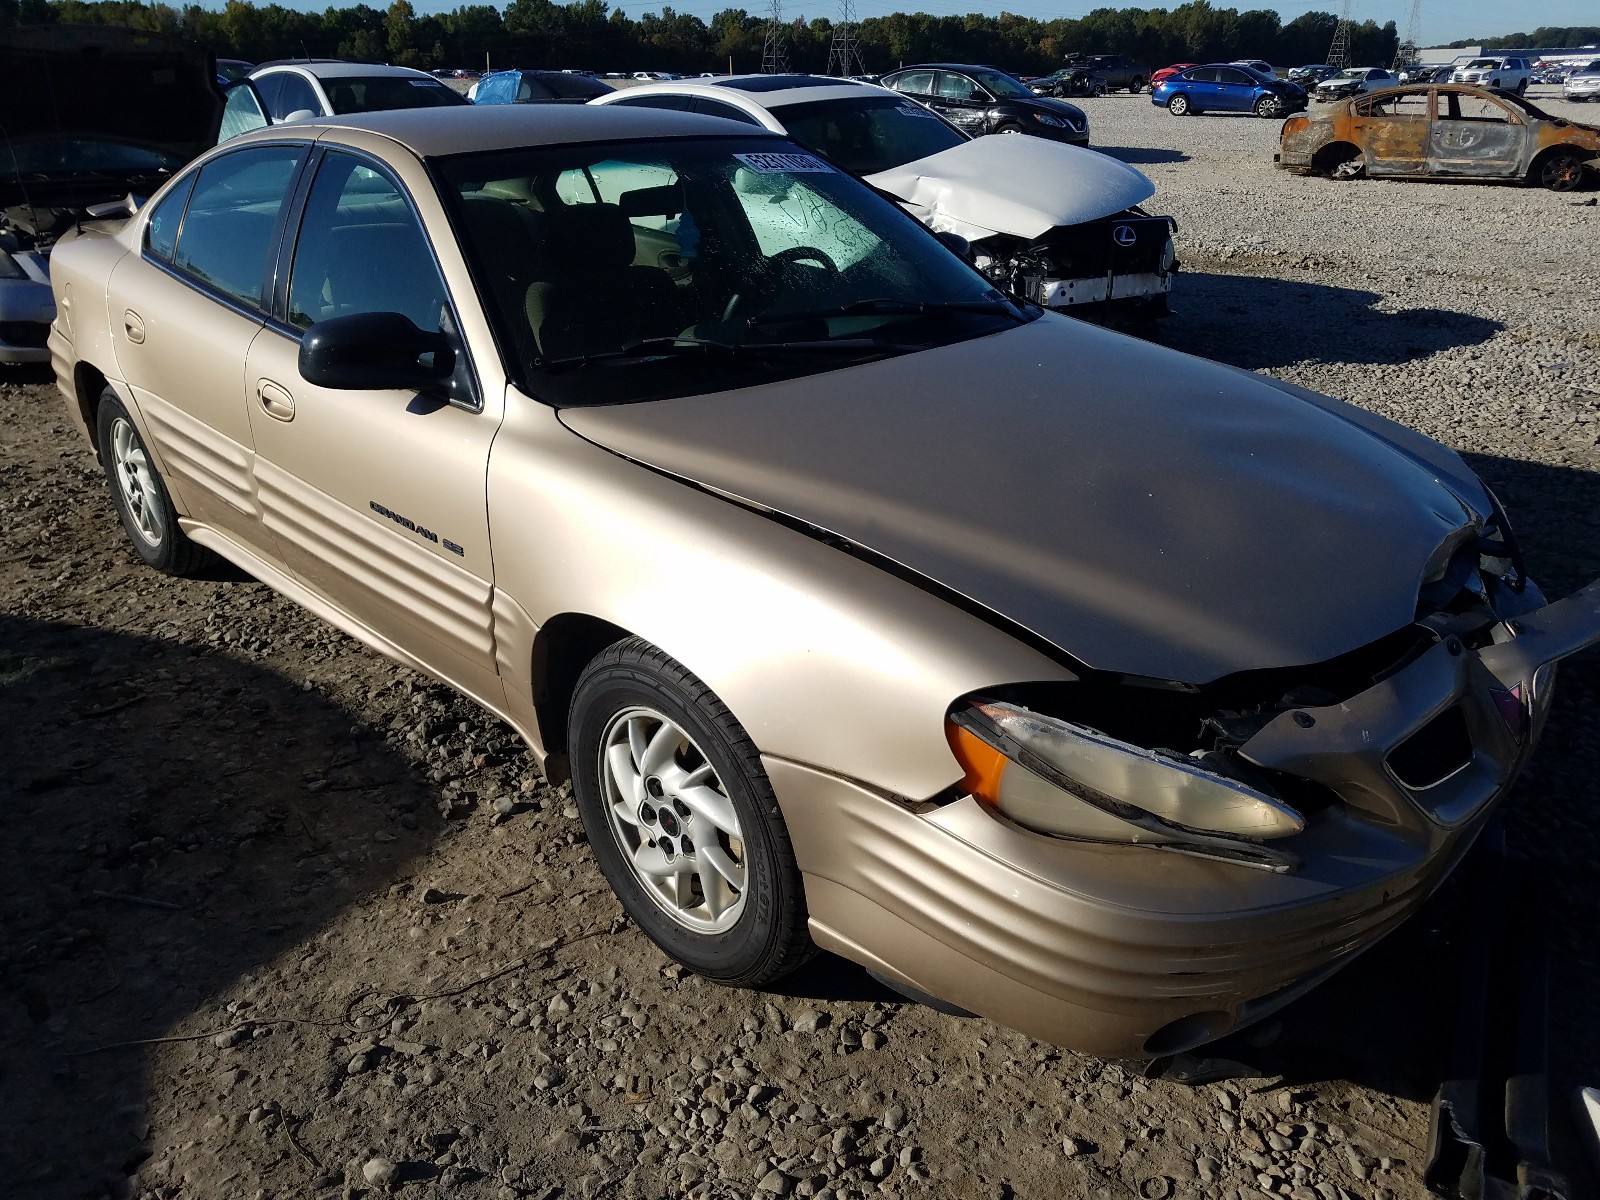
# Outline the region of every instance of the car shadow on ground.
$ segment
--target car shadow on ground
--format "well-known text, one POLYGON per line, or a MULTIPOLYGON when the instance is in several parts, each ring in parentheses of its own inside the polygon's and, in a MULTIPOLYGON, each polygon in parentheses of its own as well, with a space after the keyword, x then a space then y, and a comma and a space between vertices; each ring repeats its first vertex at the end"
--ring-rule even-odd
POLYGON ((1438 308, 1420 308, 1389 312, 1376 307, 1383 297, 1370 291, 1254 275, 1228 275, 1187 271, 1180 273, 1172 298, 1173 314, 1146 332, 1151 339, 1176 349, 1253 370, 1280 367, 1302 362, 1396 365, 1428 357, 1443 350, 1483 344, 1505 328, 1500 322, 1472 314, 1438 308))
MULTIPOLYGON (((105 630, 0 616, 0 726, 6 730, 7 761, 0 789, 0 953, 0 1054, 7 1093, 0 1105, 0 1156, 20 1196, 119 1196, 144 1157, 145 1046, 124 1043, 169 1036, 189 1018, 213 1008, 222 1029, 261 1013, 221 1013, 217 997, 292 949, 303 955, 338 913, 405 873, 406 864, 428 848, 442 827, 435 796, 374 733, 355 727, 342 707, 269 669, 214 650, 105 630)), ((292 1027, 259 1024, 225 1037, 295 1037, 292 1027)), ((343 998, 298 996, 284 1004, 321 1006, 337 1018, 343 998)))
POLYGON ((1100 152, 1130 165, 1147 165, 1177 163, 1190 161, 1190 155, 1180 151, 1159 148, 1133 147, 1093 146, 1100 152))

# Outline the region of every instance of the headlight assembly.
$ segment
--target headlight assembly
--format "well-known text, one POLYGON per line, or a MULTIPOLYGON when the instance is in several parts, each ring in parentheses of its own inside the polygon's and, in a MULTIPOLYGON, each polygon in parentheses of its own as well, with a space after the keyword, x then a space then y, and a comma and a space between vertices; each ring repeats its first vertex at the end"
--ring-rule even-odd
POLYGON ((1034 112, 1032 115, 1035 120, 1044 125, 1055 127, 1068 127, 1068 122, 1062 119, 1049 114, 1034 112))
POLYGON ((957 708, 948 719, 947 733, 953 752, 966 773, 961 785, 980 801, 1024 827, 1044 834, 1088 841, 1147 845, 1279 871, 1289 871, 1300 864, 1296 854, 1264 843, 1303 831, 1306 822, 1298 812, 1253 786, 1215 771, 1209 761, 1147 750, 1084 727, 1004 702, 978 698, 957 708))

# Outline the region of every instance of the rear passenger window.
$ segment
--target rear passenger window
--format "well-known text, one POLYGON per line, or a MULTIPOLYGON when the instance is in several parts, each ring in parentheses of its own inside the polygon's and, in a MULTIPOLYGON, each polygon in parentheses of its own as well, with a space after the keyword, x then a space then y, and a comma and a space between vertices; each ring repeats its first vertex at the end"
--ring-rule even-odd
POLYGON ((172 260, 177 268, 224 294, 251 307, 263 307, 262 294, 280 211, 302 152, 298 147, 269 146, 241 150, 210 161, 198 174, 172 260))
POLYGON ((195 176, 191 175, 181 181, 158 202, 147 221, 145 231, 145 249, 151 255, 164 261, 171 261, 185 207, 193 187, 195 176))
POLYGON ((400 312, 425 332, 440 330, 447 292, 418 219, 399 187, 389 177, 353 156, 335 152, 325 157, 310 192, 296 247, 289 294, 289 324, 301 330, 330 317, 373 312, 400 312))

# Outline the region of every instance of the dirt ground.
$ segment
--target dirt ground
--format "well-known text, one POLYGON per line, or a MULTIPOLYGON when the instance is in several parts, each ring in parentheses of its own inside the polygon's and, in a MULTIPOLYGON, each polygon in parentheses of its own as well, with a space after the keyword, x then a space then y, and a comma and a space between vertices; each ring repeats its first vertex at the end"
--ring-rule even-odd
MULTIPOLYGON (((1454 998, 1438 958, 1456 892, 1262 1031, 1246 1051, 1260 1075, 1191 1088, 1043 1045, 1001 1027, 904 1003, 852 965, 824 955, 771 994, 723 990, 673 968, 624 917, 591 860, 567 793, 544 786, 510 731, 443 688, 378 657, 241 574, 177 582, 140 567, 116 523, 96 461, 69 429, 45 372, 0 374, 0 1162, 0 1193, 26 1198, 611 1197, 1239 1198, 1396 1200, 1422 1196, 1428 1110, 1454 998)), ((1162 199, 1183 216, 1188 274, 1161 340, 1365 403, 1457 445, 1504 496, 1537 578, 1558 595, 1600 573, 1600 388, 1594 285, 1600 252, 1593 209, 1531 191, 1357 183, 1339 194, 1339 221, 1309 222, 1329 184, 1274 175, 1268 123, 1171 121, 1141 98, 1105 99, 1090 116, 1131 161, 1158 165, 1162 199), (1484 210, 1509 211, 1567 243, 1561 266, 1529 263, 1511 286, 1461 282, 1506 240, 1486 235, 1484 210), (1353 248, 1347 230, 1422 207, 1485 242, 1353 248), (1241 225, 1241 188, 1258 206, 1241 225)), ((1600 906, 1596 824, 1600 660, 1570 663, 1542 753, 1507 809, 1507 839, 1550 882, 1559 1139, 1582 1194, 1591 1194, 1563 1108, 1577 1082, 1600 1083, 1600 1044, 1592 1027, 1600 906)))

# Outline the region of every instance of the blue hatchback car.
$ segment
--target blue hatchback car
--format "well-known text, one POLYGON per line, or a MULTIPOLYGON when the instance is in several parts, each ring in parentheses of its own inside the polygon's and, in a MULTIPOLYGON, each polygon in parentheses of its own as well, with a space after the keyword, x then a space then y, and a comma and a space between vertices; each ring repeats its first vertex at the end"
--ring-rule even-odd
POLYGON ((1210 111, 1251 112, 1260 117, 1277 119, 1307 108, 1308 96, 1303 88, 1239 64, 1212 64, 1192 67, 1164 80, 1152 89, 1152 102, 1167 109, 1174 116, 1210 111))

